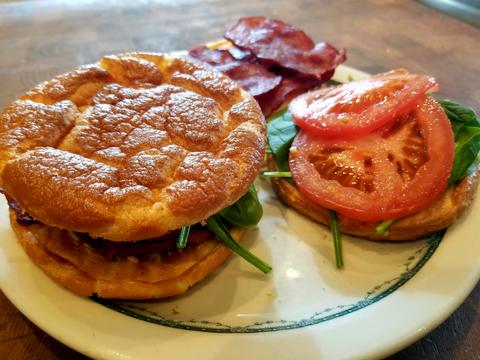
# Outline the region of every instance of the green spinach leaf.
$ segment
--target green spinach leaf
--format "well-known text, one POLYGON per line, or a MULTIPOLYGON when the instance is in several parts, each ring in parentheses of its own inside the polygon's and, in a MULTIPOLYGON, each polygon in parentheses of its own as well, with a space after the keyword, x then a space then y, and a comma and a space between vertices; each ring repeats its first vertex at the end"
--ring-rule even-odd
POLYGON ((258 199, 257 193, 253 184, 249 188, 246 194, 242 196, 239 200, 230 206, 222 210, 218 214, 230 224, 242 227, 249 227, 258 224, 263 214, 263 209, 258 199))
POLYGON ((437 99, 436 101, 442 106, 452 124, 462 124, 466 126, 480 127, 480 120, 477 115, 472 108, 462 105, 446 99, 442 100, 437 99))
POLYGON ((476 113, 470 108, 448 100, 437 100, 444 110, 450 120, 455 139, 455 154, 453 167, 449 179, 449 186, 474 171, 479 160, 478 155, 480 151, 480 120, 476 113))
POLYGON ((267 136, 270 148, 277 164, 277 171, 289 171, 288 161, 289 151, 294 138, 298 132, 298 127, 293 123, 291 115, 287 108, 285 110, 273 116, 267 126, 267 136))
POLYGON ((343 262, 342 244, 341 237, 341 231, 338 217, 335 211, 329 209, 329 222, 332 233, 334 245, 335 252, 335 256, 336 264, 337 268, 342 268, 344 263, 343 262))
POLYGON ((452 184, 461 179, 469 174, 471 170, 471 166, 475 161, 480 150, 480 127, 463 126, 455 138, 455 155, 453 167, 449 179, 449 184, 452 184))
POLYGON ((229 247, 239 255, 265 273, 271 272, 272 268, 270 265, 259 258, 244 248, 233 239, 227 227, 223 223, 221 219, 218 215, 213 215, 206 220, 206 224, 209 230, 214 233, 218 240, 219 240, 225 245, 229 247))

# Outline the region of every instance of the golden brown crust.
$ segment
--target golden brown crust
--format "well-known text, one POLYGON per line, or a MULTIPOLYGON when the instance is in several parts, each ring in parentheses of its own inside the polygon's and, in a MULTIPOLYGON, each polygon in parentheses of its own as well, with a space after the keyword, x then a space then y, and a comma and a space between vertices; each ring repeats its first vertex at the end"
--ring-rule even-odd
POLYGON ((20 100, 27 100, 48 105, 52 105, 68 99, 73 102, 76 106, 80 107, 88 104, 92 96, 102 87, 107 83, 111 83, 113 79, 107 71, 96 64, 82 66, 71 72, 60 75, 51 80, 38 85, 20 97, 20 100))
MULTIPOLYGON (((60 141, 66 136, 75 123, 78 110, 74 104, 69 101, 60 101, 54 106, 28 100, 23 101, 16 101, 8 105, 0 116, 0 174, 8 161, 31 149, 41 146, 55 147, 59 145, 60 141)), ((2 186, 2 180, 0 176, 0 186, 2 186)))
MULTIPOLYGON (((96 294, 103 298, 109 298, 139 300, 160 298, 178 295, 183 293, 196 283, 204 278, 227 259, 231 253, 230 249, 212 239, 194 247, 173 255, 152 255, 148 258, 131 257, 123 260, 108 260, 80 241, 76 241, 69 232, 44 225, 35 225, 23 226, 18 224, 14 213, 10 210, 10 221, 16 235, 29 257, 53 279, 66 288, 82 296, 89 296, 96 294)), ((234 228, 231 234, 238 242, 246 229, 234 228)))
MULTIPOLYGON (((341 232, 348 234, 373 240, 387 240, 396 241, 413 240, 426 236, 451 225, 472 201, 480 176, 480 168, 475 172, 447 190, 443 196, 421 211, 412 215, 402 218, 392 224, 389 230, 388 236, 383 236, 374 231, 376 223, 367 223, 339 216, 341 232)), ((272 186, 279 198, 287 205, 295 209, 304 215, 324 225, 329 225, 328 210, 310 201, 291 183, 283 179, 272 179, 272 186)))
POLYGON ((0 117, 0 158, 1 186, 33 217, 48 225, 82 232, 116 241, 131 241, 159 236, 170 230, 198 222, 226 207, 243 195, 261 167, 265 142, 265 127, 263 115, 254 99, 225 76, 182 59, 156 54, 135 54, 103 57, 97 64, 82 67, 38 86, 7 107, 0 117))

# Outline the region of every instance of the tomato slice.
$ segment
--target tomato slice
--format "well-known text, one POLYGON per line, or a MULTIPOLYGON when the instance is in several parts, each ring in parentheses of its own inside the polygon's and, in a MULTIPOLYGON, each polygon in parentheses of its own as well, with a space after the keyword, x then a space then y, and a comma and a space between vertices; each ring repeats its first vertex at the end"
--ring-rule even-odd
POLYGON ((347 217, 363 221, 378 221, 397 218, 417 212, 437 198, 445 191, 454 159, 454 138, 449 121, 442 108, 432 98, 424 97, 414 110, 398 117, 393 122, 362 138, 354 140, 324 140, 302 129, 295 139, 290 150, 289 164, 295 183, 302 193, 312 201, 326 208, 334 210, 347 217))
POLYGON ((434 79, 425 75, 408 74, 404 69, 398 69, 363 80, 345 84, 335 87, 321 89, 306 93, 296 98, 291 102, 289 107, 296 125, 317 135, 324 138, 351 139, 359 138, 383 126, 392 121, 399 115, 407 112, 414 108, 417 103, 428 92, 436 90, 437 85, 434 79))

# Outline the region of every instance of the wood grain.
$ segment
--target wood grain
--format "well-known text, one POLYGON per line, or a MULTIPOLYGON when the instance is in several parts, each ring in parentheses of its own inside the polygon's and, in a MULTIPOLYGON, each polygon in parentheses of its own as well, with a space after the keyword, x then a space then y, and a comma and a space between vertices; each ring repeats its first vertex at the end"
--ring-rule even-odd
MULTIPOLYGON (((399 67, 434 75, 442 86, 439 95, 455 99, 480 110, 480 45, 480 30, 412 1, 396 0, 332 1, 320 0, 260 0, 230 1, 212 0, 200 2, 192 0, 171 1, 167 0, 119 1, 82 0, 82 1, 0 2, 0 106, 3 106, 34 85, 79 65, 95 61, 104 54, 132 51, 169 51, 189 48, 221 37, 225 28, 239 17, 249 15, 264 15, 278 18, 301 27, 316 40, 327 40, 336 46, 348 49, 348 64, 371 73, 379 72, 399 67)), ((389 358, 390 360, 413 359, 480 359, 480 285, 477 286, 465 302, 447 321, 422 340, 389 358)), ((54 340, 22 316, 1 293, 0 296, 0 359, 81 359, 85 357, 54 340)))
POLYGON ((23 316, 11 303, 4 295, 0 293, 0 359, 6 360, 27 359, 85 359, 84 356, 67 347, 48 335, 23 316))

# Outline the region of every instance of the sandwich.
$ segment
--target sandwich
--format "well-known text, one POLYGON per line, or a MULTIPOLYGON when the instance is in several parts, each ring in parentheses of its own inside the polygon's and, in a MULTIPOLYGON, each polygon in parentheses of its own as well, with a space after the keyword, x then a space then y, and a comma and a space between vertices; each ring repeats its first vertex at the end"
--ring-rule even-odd
POLYGON ((104 57, 97 63, 84 66, 38 85, 7 106, 0 115, 0 186, 9 203, 11 226, 28 256, 56 282, 79 295, 123 299, 155 299, 182 294, 225 261, 233 249, 266 273, 272 268, 237 244, 246 228, 259 222, 262 211, 252 184, 264 161, 265 135, 264 117, 254 98, 226 76, 182 58, 150 53, 131 53, 104 57))
POLYGON ((266 134, 273 154, 270 158, 270 170, 282 177, 272 178, 273 188, 282 202, 317 222, 331 227, 344 233, 373 240, 398 241, 414 240, 444 229, 453 224, 472 201, 480 172, 476 167, 480 143, 480 120, 473 110, 450 101, 434 99, 430 94, 439 88, 434 78, 424 75, 409 74, 406 70, 400 69, 362 80, 318 89, 299 96, 291 102, 288 109, 272 118, 266 134))

